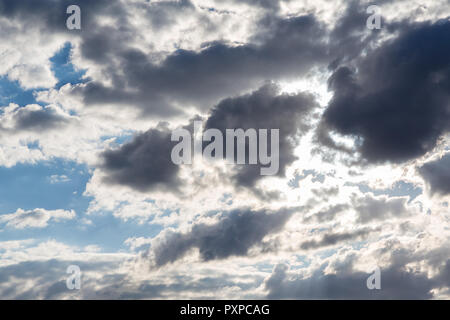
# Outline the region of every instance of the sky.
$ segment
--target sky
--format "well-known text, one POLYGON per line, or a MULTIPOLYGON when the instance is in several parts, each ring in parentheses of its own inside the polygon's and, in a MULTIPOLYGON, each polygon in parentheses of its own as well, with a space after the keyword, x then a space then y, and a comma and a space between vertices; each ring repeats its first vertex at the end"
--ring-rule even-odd
POLYGON ((450 0, 327 1, 323 0, 39 0, 0 0, 0 299, 450 299, 450 0), (172 132, 182 129, 192 133, 195 123, 225 133, 227 129, 279 129, 279 169, 275 175, 261 175, 262 164, 229 164, 221 157, 178 166, 171 160, 172 132), (80 7, 80 29, 67 27, 69 5, 80 7), (80 287, 74 289, 67 285, 71 266, 81 269, 80 287), (368 288, 367 279, 380 270, 380 288, 368 288))

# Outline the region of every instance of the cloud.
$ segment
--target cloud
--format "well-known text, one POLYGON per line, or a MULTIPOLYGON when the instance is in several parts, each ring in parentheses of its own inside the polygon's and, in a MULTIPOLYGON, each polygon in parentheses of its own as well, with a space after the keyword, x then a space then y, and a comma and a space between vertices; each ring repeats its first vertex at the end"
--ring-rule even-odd
POLYGON ((183 265, 181 269, 173 270, 165 269, 163 273, 158 271, 152 272, 130 263, 134 261, 135 255, 121 252, 117 253, 108 253, 88 250, 90 246, 80 248, 66 245, 55 241, 39 242, 31 240, 0 242, 0 298, 5 299, 155 299, 198 299, 232 297, 241 292, 243 296, 256 297, 250 292, 260 285, 264 278, 264 274, 252 268, 248 269, 233 265, 228 268, 223 268, 223 263, 219 266, 197 265, 183 265), (82 273, 80 290, 67 290, 66 281, 69 276, 66 269, 71 265, 78 265, 82 273))
POLYGON ((324 144, 336 149, 343 149, 329 137, 329 133, 334 132, 355 138, 356 150, 365 161, 376 163, 388 161, 397 163, 416 158, 423 155, 434 148, 439 138, 450 129, 449 95, 450 81, 450 21, 443 20, 435 23, 428 22, 404 24, 398 27, 398 36, 386 41, 355 62, 355 66, 341 66, 335 69, 329 80, 329 87, 335 93, 323 117, 322 124, 319 129, 319 140, 324 144))
POLYGON ((62 183, 70 181, 70 178, 65 175, 51 175, 48 179, 51 184, 55 184, 62 183))
POLYGON ((118 286, 124 283, 124 276, 120 271, 120 266, 128 257, 119 253, 111 254, 88 252, 76 247, 70 247, 55 241, 41 242, 36 246, 22 243, 19 247, 2 252, 0 248, 0 256, 3 262, 0 266, 0 296, 4 299, 82 299, 94 299, 102 296, 100 288, 110 285, 110 280, 118 286), (69 290, 66 285, 66 281, 69 276, 66 269, 71 265, 76 265, 80 267, 82 273, 81 282, 81 290, 69 290))
POLYGON ((369 228, 363 228, 352 232, 332 233, 325 234, 320 240, 312 240, 303 242, 300 247, 305 250, 316 249, 324 247, 332 246, 344 242, 362 238, 366 238, 369 234, 375 231, 369 228))
POLYGON ((68 211, 64 210, 47 210, 38 208, 36 209, 27 211, 22 209, 18 209, 15 213, 0 215, 0 223, 5 224, 6 227, 17 229, 34 228, 43 228, 47 227, 50 221, 58 222, 62 220, 70 220, 76 217, 76 213, 72 210, 68 211))
POLYGON ((304 220, 305 222, 309 222, 310 220, 315 219, 319 222, 333 221, 335 219, 336 215, 342 212, 343 211, 351 209, 350 205, 346 204, 339 204, 330 207, 326 209, 320 211, 312 215, 305 218, 304 220))
MULTIPOLYGON (((355 168, 324 161, 310 149, 328 146, 360 158, 361 163, 403 162, 429 152, 449 128, 449 23, 432 20, 449 12, 445 1, 381 1, 383 30, 367 30, 366 1, 210 0, 153 1, 115 0, 0 0, 0 76, 6 81, 5 100, 16 102, 0 111, 0 165, 10 167, 20 163, 35 163, 51 159, 67 159, 88 165, 91 176, 82 197, 72 197, 71 206, 86 208, 89 219, 73 230, 72 240, 85 244, 85 235, 106 223, 109 231, 98 236, 96 246, 73 248, 56 239, 30 247, 31 240, 0 242, 0 297, 22 299, 160 299, 247 298, 416 299, 449 297, 448 204, 411 187, 395 187, 395 180, 416 186, 425 180, 432 194, 448 194, 447 156, 416 168, 416 163, 355 168), (206 120, 206 128, 280 128, 280 169, 276 178, 261 179, 260 165, 224 166, 220 161, 176 167, 171 160, 170 130, 197 116, 206 120), (61 75, 67 68, 51 67, 57 53, 67 53, 75 70, 86 70, 82 83, 64 85, 61 75), (66 267, 72 263, 80 266, 83 273, 82 291, 72 292, 65 287, 66 267), (77 3, 82 9, 82 31, 66 30, 66 7, 77 3), (382 292, 367 290, 365 281, 376 262, 382 267, 382 292), (7 87, 15 80, 24 89, 42 88, 34 91, 9 92, 7 87), (313 137, 316 125, 321 119, 319 146, 313 137), (111 232, 123 236, 122 240, 110 242, 111 232), (108 253, 101 253, 102 240, 108 242, 108 253), (18 102, 31 99, 48 106, 18 102), (428 214, 416 214, 415 205, 428 214), (347 251, 355 254, 340 261, 347 251), (324 91, 328 77, 330 93, 324 91), (117 227, 117 218, 127 222, 117 227), (281 263, 290 262, 292 271, 281 263), (355 146, 343 144, 352 139, 355 146), (272 274, 268 268, 277 265, 272 274)), ((29 230, 76 219, 74 210, 21 210, 0 216, 0 233, 10 237, 18 232, 64 238, 60 228, 29 230)), ((42 182, 61 183, 68 177, 52 174, 42 182)), ((77 186, 85 184, 85 179, 77 179, 78 167, 68 174, 77 186)), ((13 169, 1 168, 6 174, 22 171, 22 165, 13 169)))
POLYGON ((435 284, 433 279, 429 279, 426 274, 413 272, 393 267, 381 270, 381 290, 369 290, 366 285, 367 278, 372 274, 347 270, 343 273, 329 274, 325 274, 318 270, 313 276, 304 278, 291 279, 291 275, 288 271, 288 266, 282 264, 276 266, 271 276, 267 279, 265 284, 268 294, 268 299, 352 299, 356 300, 385 299, 404 299, 408 300, 425 299, 429 299, 433 297, 432 289, 434 288, 435 284))
POLYGON ((26 89, 49 88, 54 87, 58 82, 52 70, 50 59, 58 48, 62 47, 63 43, 69 39, 76 41, 78 34, 67 29, 66 24, 67 15, 66 10, 69 5, 76 4, 82 6, 82 26, 88 28, 92 26, 92 21, 96 21, 99 13, 105 12, 109 8, 114 7, 113 2, 117 4, 116 0, 109 1, 101 0, 97 1, 81 0, 72 1, 68 0, 55 1, 51 0, 34 1, 30 0, 17 1, 9 0, 0 0, 0 17, 5 18, 0 20, 0 36, 2 40, 0 47, 0 52, 7 62, 0 69, 0 75, 6 75, 10 81, 18 81, 22 88, 26 89))
POLYGON ((257 211, 248 209, 239 209, 221 214, 221 219, 213 224, 208 224, 200 223, 193 225, 189 232, 179 232, 168 229, 161 234, 152 242, 150 250, 145 256, 150 258, 158 268, 169 263, 174 262, 184 256, 192 249, 198 248, 201 258, 205 261, 224 259, 233 256, 245 256, 251 247, 259 245, 266 235, 279 232, 291 216, 295 210, 293 209, 284 209, 273 212, 262 210, 257 211))
POLYGON ((157 188, 163 188, 171 191, 176 192, 181 182, 178 177, 179 167, 171 161, 171 153, 175 143, 171 141, 171 132, 163 123, 161 125, 142 134, 136 135, 132 141, 123 145, 117 149, 109 150, 104 151, 101 155, 103 162, 101 167, 106 173, 105 182, 124 185, 143 192, 157 188))
POLYGON ((404 217, 413 213, 407 206, 408 197, 394 197, 390 198, 385 196, 375 197, 371 195, 367 195, 360 198, 354 198, 352 202, 354 207, 358 214, 358 222, 363 223, 367 223, 371 221, 378 220, 383 220, 398 217, 404 217))
POLYGON ((40 132, 55 129, 63 126, 73 119, 69 115, 64 113, 64 111, 55 106, 42 107, 38 105, 28 105, 24 107, 20 107, 14 104, 10 104, 10 106, 3 109, 5 111, 0 116, 0 129, 4 131, 16 132, 25 131, 33 131, 40 132))
MULTIPOLYGON (((206 122, 205 129, 215 128, 220 130, 225 137, 226 129, 235 129, 240 128, 245 130, 250 129, 280 129, 279 162, 280 168, 277 175, 281 176, 285 175, 285 168, 298 158, 294 154, 295 142, 310 129, 310 122, 313 116, 314 109, 318 106, 313 96, 305 93, 299 93, 290 95, 286 94, 279 94, 279 88, 274 84, 268 84, 250 94, 223 100, 215 107, 212 110, 209 117, 206 122)), ((240 186, 253 187, 258 180, 262 178, 260 171, 261 164, 256 165, 245 165, 237 166, 237 171, 233 177, 234 182, 240 186)), ((223 156, 226 157, 225 144, 224 146, 223 156)), ((246 140, 246 147, 248 150, 248 143, 246 140)))
POLYGON ((426 163, 418 169, 420 174, 429 185, 432 194, 437 194, 446 195, 450 193, 450 153, 448 153, 441 158, 437 160, 426 163))

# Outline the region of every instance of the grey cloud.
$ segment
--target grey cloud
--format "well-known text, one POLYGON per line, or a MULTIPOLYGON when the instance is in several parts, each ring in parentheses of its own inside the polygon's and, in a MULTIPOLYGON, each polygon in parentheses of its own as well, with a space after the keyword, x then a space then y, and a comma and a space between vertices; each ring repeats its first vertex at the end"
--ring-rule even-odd
POLYGON ((329 80, 329 87, 335 93, 323 117, 318 136, 322 143, 336 149, 352 152, 333 143, 329 137, 331 131, 357 138, 357 149, 363 160, 376 163, 389 161, 394 162, 401 162, 416 158, 433 149, 440 137, 450 129, 449 93, 450 89, 450 20, 433 23, 428 22, 420 23, 405 23, 397 25, 398 36, 375 48, 351 65, 337 68, 329 80))
MULTIPOLYGON (((83 299, 89 300, 96 299, 119 299, 123 300, 132 299, 165 299, 182 295, 188 296, 194 294, 198 297, 204 294, 204 299, 211 298, 211 292, 221 292, 225 287, 239 288, 244 296, 251 290, 257 288, 263 280, 262 275, 237 275, 221 274, 208 276, 188 275, 179 275, 168 282, 163 279, 135 281, 124 274, 115 272, 121 265, 117 262, 67 261, 54 259, 46 261, 35 261, 23 262, 6 266, 0 268, 0 296, 4 299, 14 299, 31 300, 42 299, 46 300, 83 299), (82 290, 67 290, 66 282, 67 276, 66 270, 69 265, 78 265, 82 272, 82 290), (32 281, 34 286, 25 286, 32 281)), ((218 294, 213 297, 219 298, 218 294)))
MULTIPOLYGON (((267 84, 256 91, 250 94, 234 98, 229 98, 222 101, 215 107, 213 108, 204 129, 214 128, 218 129, 225 135, 226 129, 232 129, 241 128, 245 130, 252 128, 257 130, 260 129, 279 129, 280 137, 279 151, 280 159, 280 168, 278 175, 283 176, 287 166, 297 159, 293 152, 296 140, 310 129, 309 122, 317 105, 313 97, 304 93, 300 93, 293 95, 289 95, 285 94, 279 95, 277 86, 271 84, 267 84)), ((236 166, 237 171, 233 178, 234 182, 240 186, 252 187, 261 177, 260 170, 261 164, 255 165, 244 165, 236 166)), ((226 156, 225 147, 224 148, 224 156, 226 156)))
POLYGON ((330 233, 326 234, 319 240, 312 240, 303 242, 300 246, 303 250, 317 249, 319 248, 331 246, 342 243, 342 242, 354 240, 367 237, 371 233, 375 231, 375 230, 368 228, 363 228, 352 232, 334 233, 330 233))
POLYGON ((365 273, 354 269, 356 254, 350 253, 343 258, 330 262, 326 262, 312 271, 311 276, 302 278, 289 270, 288 265, 280 264, 275 267, 270 277, 266 279, 265 284, 268 299, 334 299, 381 300, 385 299, 416 300, 439 298, 436 289, 449 289, 450 284, 449 280, 450 260, 448 260, 448 247, 444 246, 433 250, 419 251, 415 249, 407 249, 403 247, 399 240, 393 239, 385 242, 384 246, 379 248, 375 255, 389 255, 388 265, 380 269, 381 281, 381 290, 369 290, 366 285, 368 277, 373 274, 373 270, 369 270, 365 273), (438 272, 431 277, 427 270, 420 271, 407 267, 410 263, 425 263, 429 267, 434 269, 438 272), (329 267, 335 271, 331 274, 325 274, 324 270, 329 267))
POLYGON ((265 283, 269 299, 349 299, 360 300, 383 299, 429 299, 433 297, 432 289, 436 286, 434 279, 428 278, 426 274, 407 271, 401 268, 391 267, 381 270, 381 290, 369 290, 366 285, 366 281, 370 274, 351 270, 334 274, 324 274, 321 270, 317 270, 311 277, 307 278, 291 280, 292 276, 288 272, 288 267, 285 265, 278 265, 274 270, 271 276, 265 283))
POLYGON ((439 285, 440 288, 446 287, 449 289, 447 290, 450 294, 450 260, 448 260, 438 269, 440 269, 438 275, 436 275, 436 280, 439 285))
MULTIPOLYGON (((3 298, 23 300, 42 299, 69 299, 80 298, 80 291, 71 291, 67 289, 65 280, 68 274, 66 272, 68 266, 77 264, 85 275, 91 272, 97 272, 100 274, 119 267, 119 263, 115 262, 97 262, 75 261, 66 261, 54 259, 45 261, 28 261, 0 267, 0 296, 3 298), (30 287, 25 285, 25 283, 32 281, 34 285, 30 287), (17 285, 18 282, 24 285, 17 285)), ((107 276, 100 280, 96 279, 92 281, 86 276, 83 276, 83 292, 87 299, 102 298, 94 294, 90 295, 94 290, 87 289, 89 287, 94 288, 104 281, 107 276)), ((119 279, 116 279, 116 283, 120 284, 119 279)))
MULTIPOLYGON (((366 26, 366 21, 369 16, 366 11, 369 4, 363 3, 359 0, 347 1, 347 6, 342 16, 340 17, 331 31, 329 36, 330 40, 330 50, 333 54, 334 60, 329 64, 330 69, 334 69, 337 65, 348 62, 361 55, 362 51, 368 47, 371 43, 379 37, 383 29, 379 30, 368 30, 366 26)), ((386 23, 386 21, 383 21, 383 28, 391 28, 386 23)))
POLYGON ((384 196, 378 197, 374 197, 370 195, 367 195, 361 198, 357 198, 352 200, 353 206, 358 214, 358 221, 361 223, 367 223, 371 221, 378 220, 383 220, 391 218, 406 216, 410 214, 410 213, 407 207, 407 202, 408 198, 404 197, 398 198, 391 198, 384 196))
POLYGON ((145 114, 156 114, 169 116, 181 112, 173 107, 173 101, 185 104, 191 103, 204 109, 209 108, 220 99, 247 91, 264 81, 298 76, 312 67, 327 59, 327 51, 324 40, 325 30, 313 16, 302 16, 285 20, 275 19, 271 24, 268 32, 259 37, 255 37, 254 43, 236 46, 215 42, 198 52, 183 50, 179 50, 171 54, 158 65, 154 64, 146 53, 126 46, 126 41, 117 41, 117 37, 126 39, 127 35, 119 35, 113 30, 99 31, 86 37, 81 46, 81 51, 84 56, 104 66, 113 83, 113 87, 106 87, 99 83, 91 82, 79 88, 75 92, 82 94, 87 103, 118 103, 139 105, 145 114), (135 88, 132 93, 123 88, 127 86, 135 88), (115 65, 109 57, 114 57, 115 65))
POLYGON ((156 189, 169 190, 173 192, 177 192, 181 183, 178 177, 179 167, 171 161, 171 153, 175 143, 171 141, 171 131, 162 124, 158 128, 151 129, 144 133, 136 136, 131 142, 125 144, 117 149, 104 151, 101 156, 103 163, 101 167, 107 174, 104 182, 125 185, 143 192, 156 189))
POLYGON ((437 160, 426 163, 421 167, 419 168, 419 172, 425 180, 430 185, 431 193, 445 195, 450 193, 450 153, 448 153, 441 158, 437 160))
POLYGON ((186 14, 193 14, 195 10, 195 7, 190 0, 182 0, 180 1, 172 1, 156 2, 146 3, 144 2, 136 4, 137 8, 144 11, 146 15, 150 20, 152 25, 155 29, 160 29, 167 26, 173 25, 177 21, 174 19, 177 15, 186 14))
POLYGON ((63 33, 71 34, 72 36, 82 34, 79 32, 69 31, 66 26, 66 20, 69 15, 65 11, 71 5, 78 5, 82 10, 82 28, 92 29, 97 24, 96 21, 99 15, 111 15, 115 17, 119 17, 125 13, 119 0, 98 0, 94 1, 86 0, 39 0, 41 1, 27 0, 16 1, 14 0, 0 0, 0 16, 4 16, 11 20, 15 19, 23 24, 39 28, 46 32, 63 33))
POLYGON ((323 188, 317 189, 313 189, 311 190, 313 194, 317 196, 319 198, 326 200, 328 200, 329 197, 337 196, 339 193, 339 187, 337 186, 335 187, 323 188))
POLYGON ((280 6, 280 1, 282 0, 230 0, 233 2, 239 4, 245 3, 249 5, 255 6, 267 9, 278 10, 279 10, 280 6))
POLYGON ((177 260, 183 257, 192 249, 198 248, 201 258, 205 261, 223 259, 233 256, 245 256, 250 248, 260 245, 264 237, 280 231, 293 213, 295 209, 285 209, 275 212, 271 212, 266 210, 254 211, 247 209, 238 209, 233 211, 223 213, 220 220, 214 224, 210 225, 204 224, 195 224, 189 232, 185 233, 168 230, 160 235, 152 245, 149 252, 144 255, 146 257, 151 256, 155 265, 159 267, 177 260))
POLYGON ((41 132, 53 130, 62 128, 75 120, 75 118, 57 111, 53 106, 42 107, 35 105, 29 105, 25 107, 19 107, 11 111, 0 120, 0 132, 7 133, 14 133, 24 131, 41 132), (6 124, 5 122, 11 120, 11 123, 6 124))

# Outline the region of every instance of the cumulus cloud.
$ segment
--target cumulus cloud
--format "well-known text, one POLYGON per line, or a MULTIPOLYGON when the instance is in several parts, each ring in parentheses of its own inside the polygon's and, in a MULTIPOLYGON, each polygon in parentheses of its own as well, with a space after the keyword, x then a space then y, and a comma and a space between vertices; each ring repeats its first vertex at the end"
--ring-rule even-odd
POLYGON ((4 108, 4 113, 0 117, 0 130, 4 130, 17 133, 17 132, 28 131, 41 132, 58 128, 63 126, 73 120, 75 119, 56 106, 42 107, 38 105, 28 105, 24 107, 20 107, 12 103, 9 107, 4 108))
POLYGON ((145 256, 151 259, 155 266, 160 267, 164 265, 175 261, 183 257, 192 249, 198 249, 201 257, 204 261, 223 259, 234 256, 245 256, 251 247, 260 245, 265 236, 280 231, 291 216, 295 211, 295 209, 283 209, 276 212, 272 212, 265 210, 239 209, 221 214, 220 220, 212 224, 199 223, 192 226, 192 229, 188 232, 179 232, 171 230, 167 230, 153 240, 150 250, 145 256))
POLYGON ((75 218, 76 214, 73 210, 68 211, 64 210, 47 210, 38 208, 33 210, 27 210, 19 209, 14 213, 8 214, 4 214, 0 216, 0 223, 4 224, 5 227, 17 229, 34 228, 46 228, 51 220, 57 222, 65 220, 70 220, 75 218))
POLYGON ((335 93, 323 117, 322 125, 319 130, 319 141, 335 149, 343 148, 330 138, 330 133, 335 132, 355 138, 356 150, 364 160, 377 163, 386 161, 400 162, 416 158, 423 155, 434 148, 439 138, 449 130, 449 94, 450 80, 449 76, 450 60, 450 22, 445 20, 434 23, 405 23, 397 28, 398 35, 373 49, 357 61, 355 66, 343 65, 336 68, 329 80, 329 87, 335 93))
POLYGON ((171 161, 171 153, 175 143, 171 141, 171 131, 163 124, 161 126, 149 130, 142 134, 135 136, 133 140, 117 149, 109 150, 104 151, 101 156, 103 160, 102 167, 106 172, 105 182, 125 185, 140 191, 145 191, 159 187, 169 189, 176 192, 181 182, 177 175, 180 168, 171 161))
POLYGON ((404 217, 413 213, 412 208, 408 208, 407 203, 408 197, 396 197, 390 198, 385 196, 375 197, 369 194, 361 198, 354 199, 353 202, 354 207, 358 214, 358 221, 361 223, 367 223, 374 220, 383 220, 391 218, 400 217, 404 217))
POLYGON ((203 110, 209 107, 219 99, 246 91, 263 81, 298 76, 326 58, 324 39, 325 32, 318 21, 312 16, 302 16, 289 19, 276 19, 270 27, 271 32, 260 37, 252 43, 234 46, 225 43, 215 42, 198 51, 186 50, 179 50, 171 54, 156 66, 145 53, 135 48, 124 48, 124 43, 118 43, 113 32, 100 32, 91 35, 82 43, 81 50, 82 55, 100 64, 113 63, 107 56, 113 56, 120 61, 117 69, 108 67, 107 71, 115 82, 112 88, 97 82, 91 82, 76 90, 84 96, 86 103, 109 103, 132 104, 140 106, 144 113, 169 116, 175 112, 173 102, 202 106, 203 110), (99 43, 104 44, 102 50, 95 49, 99 43), (104 53, 94 56, 89 54, 93 48, 95 53, 104 53), (132 91, 124 89, 124 84, 134 89, 132 91))
POLYGON ((419 168, 419 172, 421 175, 429 185, 432 194, 437 194, 446 195, 450 193, 450 153, 448 153, 441 158, 434 161, 428 162, 419 168))
POLYGON ((321 239, 317 240, 310 240, 304 242, 300 245, 301 249, 307 250, 314 249, 331 246, 342 243, 348 241, 366 238, 369 234, 375 231, 369 228, 363 228, 358 230, 349 232, 335 233, 329 233, 324 235, 321 239))
MULTIPOLYGON (((205 130, 210 128, 219 129, 225 137, 226 129, 269 129, 279 129, 280 134, 279 149, 279 170, 277 175, 284 176, 286 167, 298 158, 294 154, 294 150, 296 146, 296 141, 310 129, 310 122, 313 116, 313 112, 318 105, 313 96, 305 93, 290 94, 279 94, 279 88, 274 84, 267 84, 258 90, 246 95, 234 98, 229 98, 222 101, 215 107, 213 108, 209 117, 206 122, 205 130)), ((238 166, 237 171, 233 178, 235 183, 240 186, 252 187, 261 177, 260 170, 261 164, 256 165, 250 165, 238 166)), ((223 155, 226 157, 226 151, 224 145, 223 155)), ((246 149, 247 151, 249 142, 246 141, 246 149)))
POLYGON ((350 205, 346 204, 339 204, 330 207, 326 209, 320 211, 312 215, 305 218, 303 221, 308 222, 314 219, 319 222, 333 221, 337 215, 343 211, 347 210, 351 208, 350 205))
POLYGON ((366 280, 372 274, 361 272, 353 272, 347 269, 346 272, 334 274, 325 274, 320 270, 313 276, 304 278, 290 279, 291 274, 288 271, 288 266, 284 265, 277 265, 272 274, 266 281, 265 285, 268 292, 268 299, 348 299, 359 300, 382 299, 429 299, 433 297, 432 289, 434 288, 435 284, 433 279, 429 279, 426 274, 408 271, 392 267, 381 271, 382 278, 382 290, 369 290, 366 285, 366 280))

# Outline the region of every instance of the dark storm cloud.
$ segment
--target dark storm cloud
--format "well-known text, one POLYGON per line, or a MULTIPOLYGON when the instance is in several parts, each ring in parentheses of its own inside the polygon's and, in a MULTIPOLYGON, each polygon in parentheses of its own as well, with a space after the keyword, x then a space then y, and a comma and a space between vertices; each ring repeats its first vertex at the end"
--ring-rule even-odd
POLYGON ((243 256, 247 255, 249 249, 262 243, 263 238, 268 235, 274 233, 279 232, 294 212, 294 209, 285 209, 274 212, 270 212, 266 210, 253 211, 249 209, 238 209, 233 211, 223 213, 220 220, 214 224, 210 225, 204 224, 195 224, 188 233, 169 231, 164 232, 146 255, 150 253, 154 255, 154 264, 159 267, 177 260, 186 255, 192 248, 198 248, 201 258, 205 261, 223 259, 233 256, 243 256))
POLYGON ((171 161, 171 154, 174 144, 171 140, 171 131, 163 125, 136 136, 131 142, 125 144, 118 149, 105 151, 101 156, 103 160, 102 168, 107 174, 104 182, 126 185, 142 192, 159 188, 166 190, 177 191, 181 183, 178 176, 179 167, 171 161))
POLYGON ((434 279, 429 279, 425 273, 412 272, 396 267, 390 267, 386 269, 381 269, 381 290, 369 290, 366 284, 367 278, 372 274, 348 270, 341 270, 335 274, 324 274, 321 270, 317 270, 312 276, 308 278, 291 280, 292 277, 288 274, 288 267, 285 265, 277 265, 271 276, 265 283, 269 299, 355 299, 359 300, 380 299, 429 299, 433 297, 432 289, 437 285, 434 279))
POLYGON ((300 278, 288 271, 288 266, 283 264, 276 266, 272 274, 266 281, 265 285, 270 299, 428 299, 435 298, 436 289, 449 289, 450 260, 448 260, 448 247, 444 246, 437 249, 418 251, 414 248, 409 250, 400 246, 400 240, 390 240, 377 250, 375 256, 388 254, 388 265, 380 269, 381 290, 369 290, 366 285, 368 277, 373 274, 373 270, 369 270, 365 273, 354 269, 355 260, 355 254, 349 254, 333 262, 326 262, 318 268, 312 271, 312 275, 307 278, 300 278), (427 270, 418 271, 408 265, 425 262, 431 268, 437 271, 432 278, 427 270), (332 267, 336 271, 332 274, 325 274, 324 270, 328 267, 332 267))
MULTIPOLYGON (((293 151, 296 146, 295 141, 309 129, 309 123, 313 114, 314 108, 317 107, 314 97, 304 93, 300 93, 293 95, 283 94, 279 95, 277 86, 271 84, 267 84, 256 91, 250 94, 234 98, 229 98, 222 101, 212 109, 210 116, 206 122, 205 129, 214 128, 219 129, 225 137, 226 129, 235 129, 240 128, 245 130, 253 128, 257 130, 260 129, 279 129, 280 139, 279 145, 280 165, 278 175, 283 176, 285 173, 286 166, 290 164, 297 159, 293 151)), ((262 178, 260 171, 261 164, 256 165, 236 165, 237 171, 233 178, 237 185, 249 187, 254 186, 258 179, 262 178)), ((224 148, 224 156, 226 156, 225 147, 224 148)))
POLYGON ((332 69, 341 63, 347 62, 359 56, 364 49, 374 40, 380 35, 380 30, 375 29, 371 30, 367 30, 366 22, 369 16, 366 11, 369 4, 360 4, 360 0, 349 1, 342 17, 340 17, 331 31, 329 37, 329 44, 334 60, 331 62, 329 67, 332 69))
POLYGON ((337 68, 329 80, 329 86, 334 95, 323 117, 318 136, 322 143, 331 147, 349 152, 351 151, 335 144, 329 137, 331 131, 357 138, 357 148, 363 159, 372 162, 401 162, 418 157, 433 149, 440 137, 450 130, 450 22, 445 20, 434 23, 407 24, 398 26, 399 35, 371 51, 364 57, 358 60, 355 66, 342 66, 337 68))
POLYGON ((440 159, 424 164, 420 169, 419 167, 419 172, 421 175, 429 185, 432 194, 438 194, 445 195, 450 193, 450 153, 448 153, 440 159))
POLYGON ((335 245, 344 242, 367 237, 371 233, 375 231, 375 230, 368 228, 364 228, 353 232, 331 233, 326 234, 319 240, 312 240, 303 242, 300 246, 301 249, 306 250, 321 248, 335 245))

